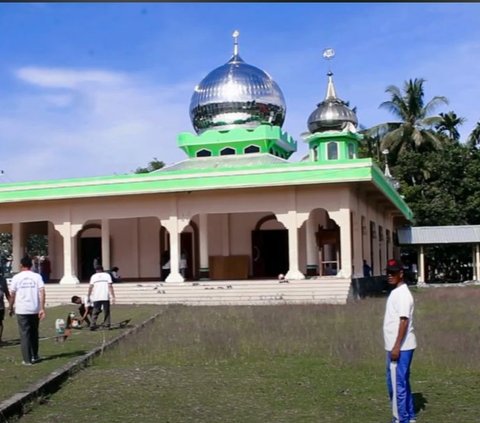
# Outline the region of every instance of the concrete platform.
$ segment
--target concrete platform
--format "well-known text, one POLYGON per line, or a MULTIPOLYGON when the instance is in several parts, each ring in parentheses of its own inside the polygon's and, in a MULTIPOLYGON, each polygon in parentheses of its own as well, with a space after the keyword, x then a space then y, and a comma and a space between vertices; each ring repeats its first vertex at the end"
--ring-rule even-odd
MULTIPOLYGON (((118 283, 114 284, 117 304, 173 304, 196 305, 257 305, 280 304, 345 304, 350 294, 351 280, 342 278, 330 277, 290 281, 286 283, 275 280, 236 280, 214 281, 191 281, 180 283, 170 283, 164 282, 118 283)), ((88 283, 73 285, 46 284, 46 302, 48 307, 69 304, 73 295, 86 295, 88 291, 88 283)))

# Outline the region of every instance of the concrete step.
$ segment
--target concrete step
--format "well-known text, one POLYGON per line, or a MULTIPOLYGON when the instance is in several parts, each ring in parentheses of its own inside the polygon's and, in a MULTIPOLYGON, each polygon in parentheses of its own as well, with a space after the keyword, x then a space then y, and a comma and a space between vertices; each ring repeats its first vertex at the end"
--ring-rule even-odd
MULTIPOLYGON (((281 283, 277 280, 221 281, 201 281, 178 283, 154 282, 130 283, 120 283, 114 285, 117 304, 171 304, 176 303, 194 305, 231 305, 282 304, 321 303, 342 304, 346 302, 349 294, 351 283, 350 279, 330 278, 321 278, 281 283)), ((47 306, 70 304, 72 295, 86 295, 88 291, 88 284, 69 285, 49 284, 46 287, 47 306)))

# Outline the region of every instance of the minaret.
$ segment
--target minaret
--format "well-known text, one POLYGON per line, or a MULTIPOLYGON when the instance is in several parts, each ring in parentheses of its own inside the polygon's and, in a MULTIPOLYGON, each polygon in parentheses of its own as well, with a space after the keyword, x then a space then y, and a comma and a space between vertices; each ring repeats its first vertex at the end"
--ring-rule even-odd
MULTIPOLYGON (((333 79, 333 74, 329 65, 327 88, 325 98, 310 115, 308 119, 308 127, 309 131, 306 135, 305 139, 309 144, 311 161, 327 164, 332 163, 332 161, 342 161, 356 159, 358 151, 358 143, 362 136, 356 132, 356 128, 358 121, 355 112, 350 109, 345 102, 338 98, 333 79)), ((323 56, 328 62, 335 56, 335 52, 332 48, 324 49, 323 56)))

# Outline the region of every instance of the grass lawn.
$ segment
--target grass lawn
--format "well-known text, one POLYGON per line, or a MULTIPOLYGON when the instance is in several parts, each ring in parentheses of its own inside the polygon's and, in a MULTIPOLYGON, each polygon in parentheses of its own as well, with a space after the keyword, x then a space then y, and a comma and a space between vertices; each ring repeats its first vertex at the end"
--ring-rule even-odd
MULTIPOLYGON (((74 330, 72 336, 64 343, 59 343, 52 339, 41 340, 39 350, 40 356, 45 358, 42 362, 33 366, 23 366, 19 340, 17 321, 15 316, 10 318, 7 314, 4 323, 3 344, 0 348, 0 401, 6 399, 15 393, 21 391, 31 384, 46 376, 56 369, 70 361, 81 356, 96 347, 101 346, 104 341, 115 337, 128 328, 105 331, 92 332, 86 329, 74 330)), ((113 323, 126 319, 131 318, 130 326, 141 323, 149 317, 159 311, 159 306, 135 306, 113 305, 111 313, 113 323)), ((78 314, 77 306, 73 305, 46 309, 47 316, 40 324, 40 338, 46 338, 55 336, 55 320, 62 317, 65 321, 69 312, 74 311, 78 314)), ((103 318, 102 313, 99 318, 100 323, 103 318)))
MULTIPOLYGON (((95 365, 76 375, 62 389, 21 419, 21 423, 92 422, 254 422, 386 423, 391 416, 384 380, 384 356, 381 331, 385 298, 371 298, 343 306, 317 305, 217 307, 197 307, 169 306, 155 323, 95 361, 95 365)), ((419 345, 414 358, 411 377, 419 423, 478 423, 480 413, 480 363, 478 352, 480 342, 479 319, 480 289, 473 287, 443 288, 414 291, 416 302, 416 326, 419 345)))

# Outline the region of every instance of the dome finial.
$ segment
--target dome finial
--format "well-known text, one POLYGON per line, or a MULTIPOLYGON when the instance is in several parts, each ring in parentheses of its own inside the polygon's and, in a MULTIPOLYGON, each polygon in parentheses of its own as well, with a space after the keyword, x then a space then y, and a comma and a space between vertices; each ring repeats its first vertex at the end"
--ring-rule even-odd
POLYGON ((328 78, 327 90, 325 100, 335 99, 337 98, 335 89, 333 81, 333 74, 330 70, 327 74, 328 78))
POLYGON ((241 33, 237 30, 235 30, 232 34, 233 39, 234 37, 234 56, 237 56, 238 54, 238 38, 240 34, 241 33))
MULTIPOLYGON (((333 73, 331 69, 329 64, 329 70, 327 74, 328 76, 328 80, 326 98, 324 99, 335 99, 337 98, 333 81, 333 73)), ((328 62, 335 57, 335 50, 332 48, 325 48, 322 55, 328 62)))

